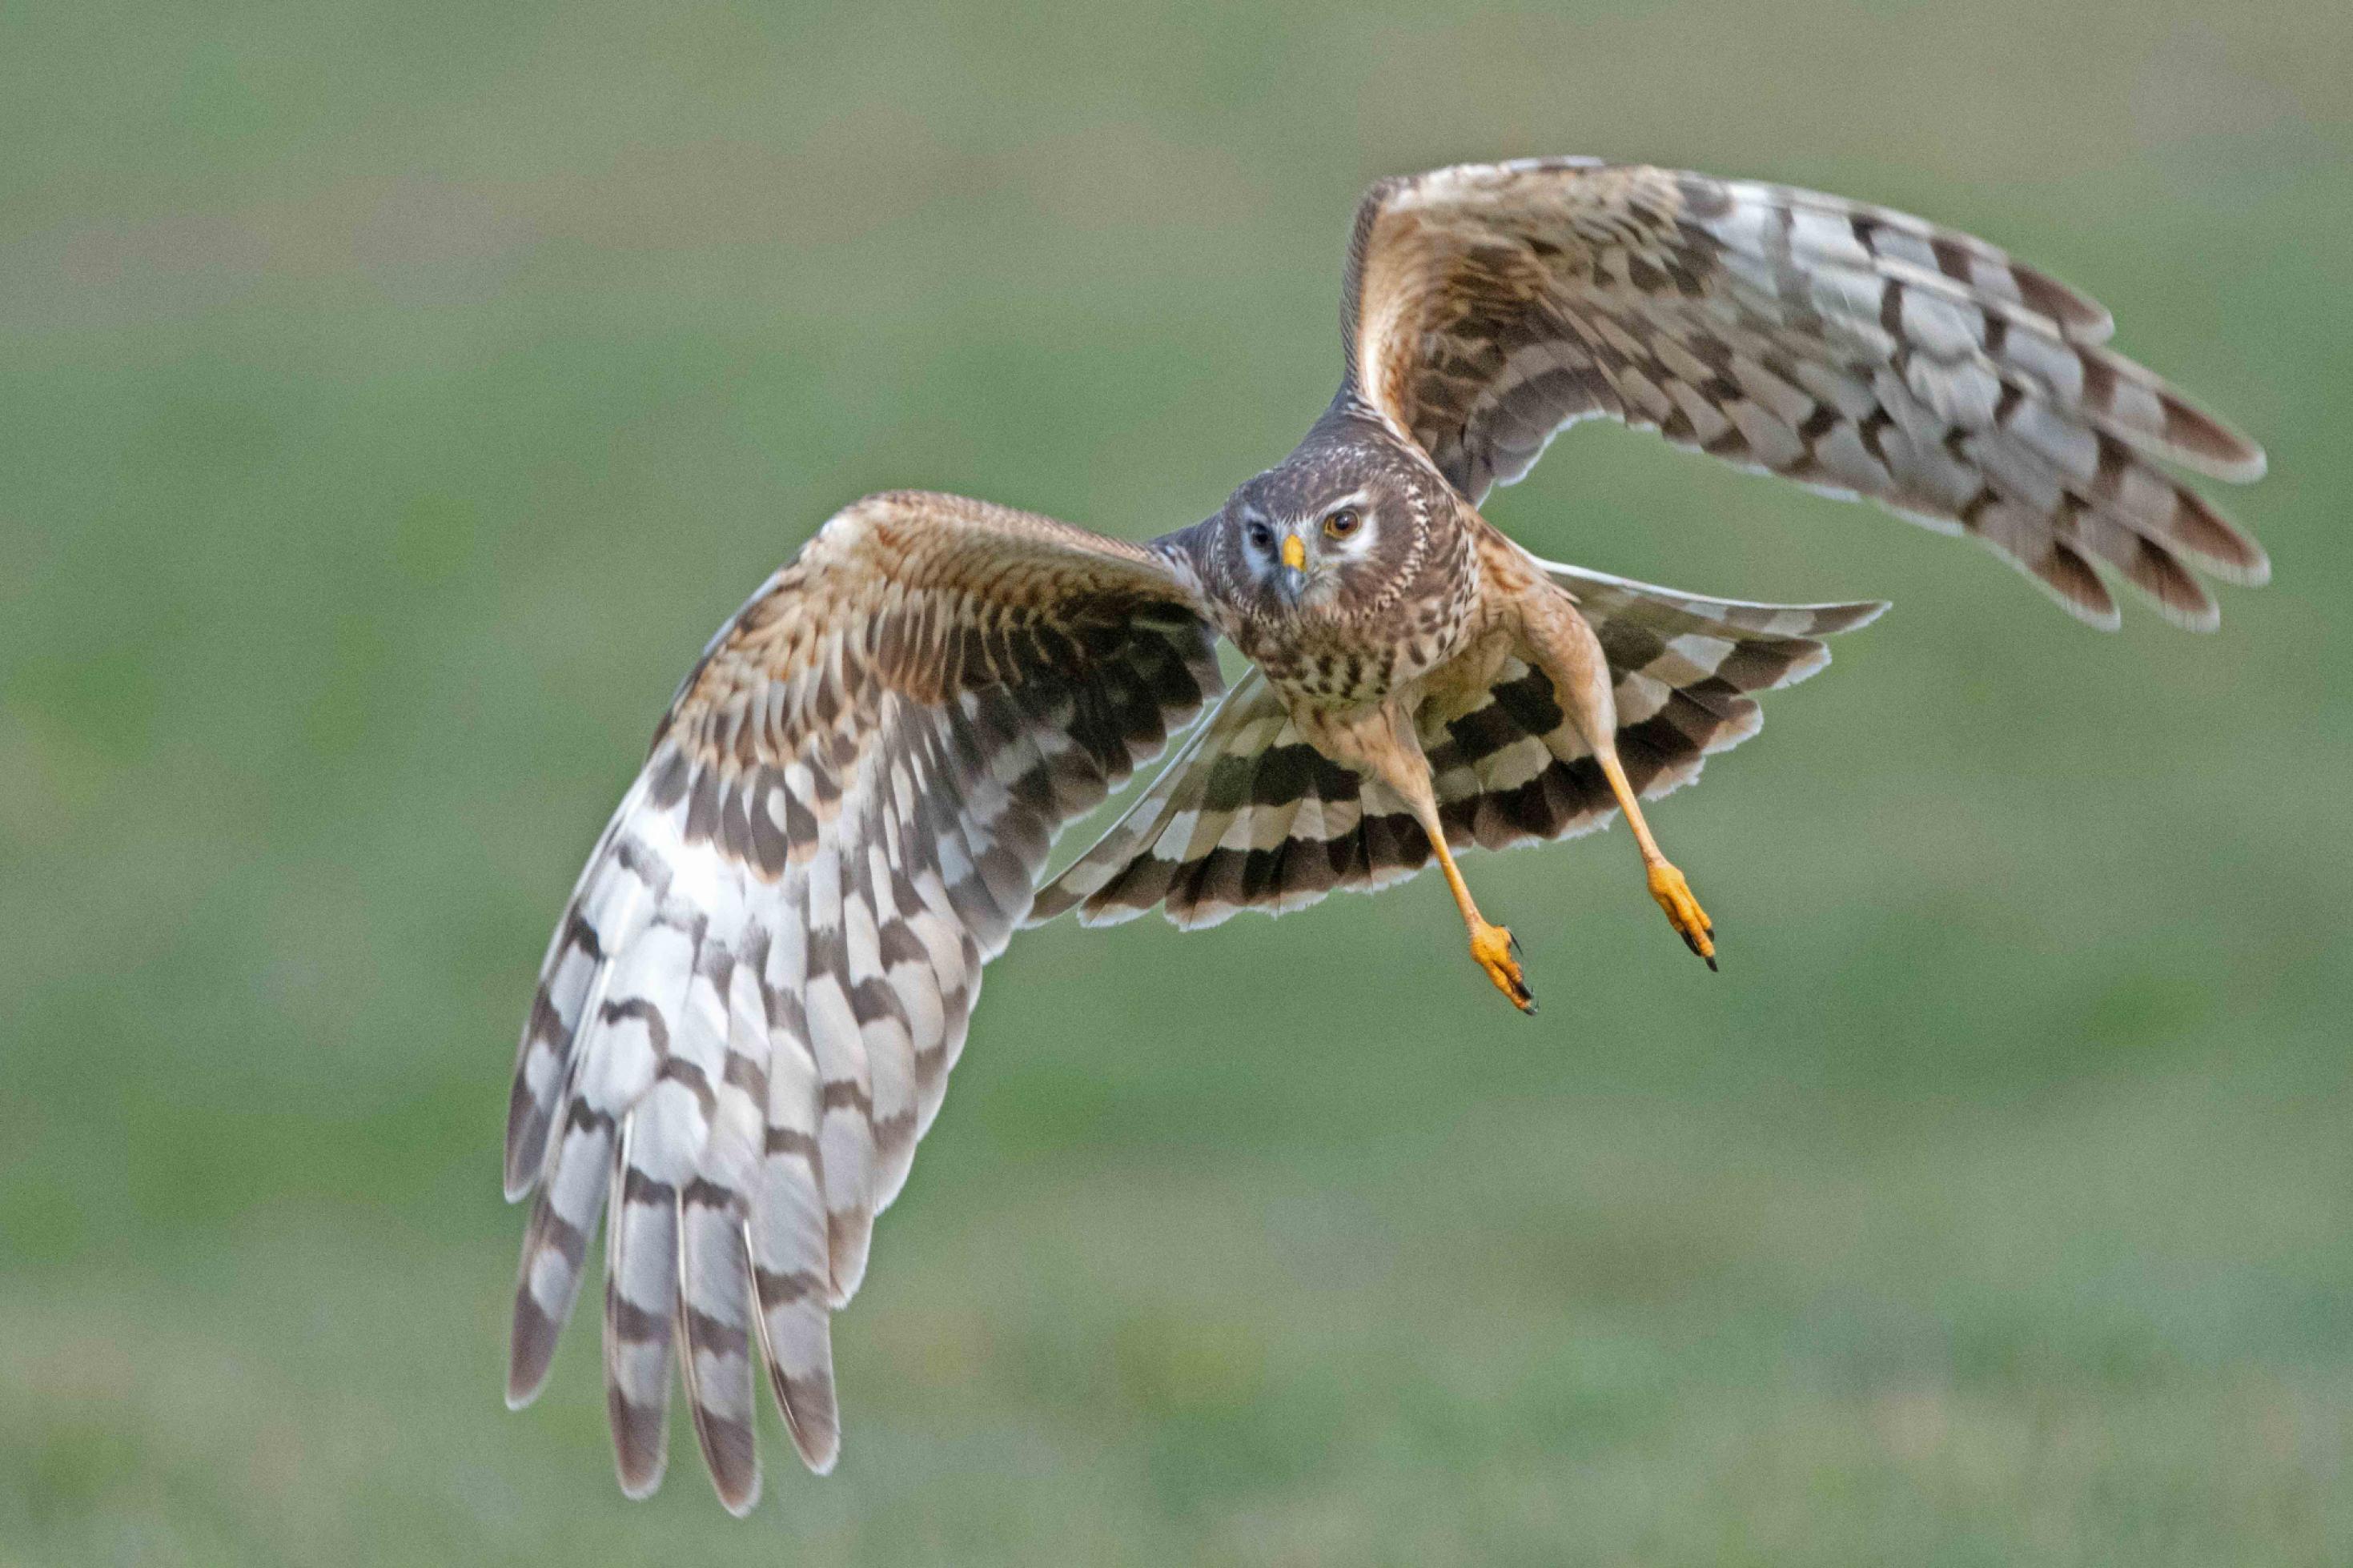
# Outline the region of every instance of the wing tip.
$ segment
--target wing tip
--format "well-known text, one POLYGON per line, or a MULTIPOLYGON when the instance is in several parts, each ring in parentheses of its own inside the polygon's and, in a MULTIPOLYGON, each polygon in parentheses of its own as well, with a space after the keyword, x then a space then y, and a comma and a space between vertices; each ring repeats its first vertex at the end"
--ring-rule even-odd
POLYGON ((827 1300, 828 1310, 837 1311, 848 1306, 862 1284, 870 1260, 875 1211, 870 1194, 844 1207, 828 1209, 828 1276, 827 1300))
POLYGON ((839 1407, 829 1376, 817 1385, 807 1387, 772 1365, 771 1384, 778 1406, 785 1415, 787 1430, 802 1464, 812 1474, 821 1478, 831 1474, 839 1460, 840 1447, 839 1407))
POLYGON ((2023 303, 2051 319, 2071 342, 2099 345, 2113 337, 2116 324, 2113 311, 2094 299, 2041 268, 2003 256, 2023 303))
MULTIPOLYGON (((1808 637, 1800 640, 1811 645, 1807 650, 1792 658, 1788 668, 1777 678, 1759 689, 1765 690, 1784 689, 1800 683, 1827 668, 1832 661, 1832 650, 1826 645, 1808 637)), ((1738 738, 1745 739, 1755 732, 1754 725, 1738 738)), ((1761 715, 1756 722, 1761 724, 1761 715)))
POLYGON ((2081 623, 2098 632, 2113 635, 2121 629, 2123 619, 2119 606, 2103 591, 2103 597, 2095 602, 2074 598, 2066 591, 2046 585, 2046 592, 2063 609, 2081 623))
POLYGON ((1018 930, 1029 931, 1048 923, 1066 913, 1080 903, 1081 900, 1067 889, 1058 877, 1035 894, 1029 910, 1018 924, 1018 930))
POLYGON ((607 1387, 608 1415, 615 1453, 615 1472, 621 1494, 632 1500, 643 1500, 658 1492, 666 1475, 669 1454, 667 1402, 654 1407, 635 1406, 617 1388, 607 1387))
POLYGON ((615 1472, 619 1489, 630 1501, 643 1500, 656 1494, 665 1479, 669 1456, 667 1409, 650 1410, 634 1407, 617 1389, 608 1389, 608 1413, 614 1447, 615 1472))
POLYGON ((756 1508, 762 1497, 763 1486, 762 1475, 755 1463, 748 1477, 732 1482, 713 1471, 712 1479, 719 1500, 727 1512, 739 1519, 749 1516, 756 1508))
POLYGON ((2063 594, 2054 591, 2052 596, 2078 621, 2094 630, 2105 634, 2113 634, 2121 630, 2123 616, 2112 598, 2105 605, 2083 604, 2063 594))
POLYGON ((520 1411, 533 1403, 544 1387, 550 1374, 554 1352, 563 1326, 536 1304, 527 1281, 517 1289, 511 1325, 509 1363, 504 1396, 508 1409, 520 1411))
POLYGON ((1834 636, 1862 628, 1874 623, 1892 608, 1892 601, 1864 601, 1823 607, 1825 617, 1835 617, 1838 624, 1820 626, 1813 635, 1834 636))
POLYGON ((2262 479, 2268 472, 2268 453, 2259 443, 2167 386, 2159 389, 2161 415, 2160 454, 2215 479, 2234 484, 2248 484, 2262 479))
POLYGON ((2179 602, 2140 588, 2142 598, 2168 623, 2183 630, 2200 635, 2210 635, 2219 630, 2220 621, 2219 607, 2211 597, 2201 594, 2193 600, 2179 602))
POLYGON ((2232 444, 2223 449, 2199 454, 2207 459, 2201 466, 2202 471, 2221 481, 2237 484, 2251 484, 2266 478, 2269 467, 2268 453, 2263 447, 2213 421, 2215 430, 2232 444))

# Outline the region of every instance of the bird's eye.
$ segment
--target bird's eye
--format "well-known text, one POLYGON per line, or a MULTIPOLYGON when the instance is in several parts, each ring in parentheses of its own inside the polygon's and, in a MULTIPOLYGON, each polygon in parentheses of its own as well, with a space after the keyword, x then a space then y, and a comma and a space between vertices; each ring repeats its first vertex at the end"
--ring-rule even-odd
POLYGON ((1252 522, 1246 527, 1246 537, 1251 548, 1262 552, 1271 551, 1273 542, 1271 530, 1265 523, 1252 522))
POLYGON ((1324 519, 1323 526, 1325 535, 1335 540, 1345 540, 1356 532, 1362 525, 1362 514, 1356 508, 1342 508, 1332 512, 1324 519))

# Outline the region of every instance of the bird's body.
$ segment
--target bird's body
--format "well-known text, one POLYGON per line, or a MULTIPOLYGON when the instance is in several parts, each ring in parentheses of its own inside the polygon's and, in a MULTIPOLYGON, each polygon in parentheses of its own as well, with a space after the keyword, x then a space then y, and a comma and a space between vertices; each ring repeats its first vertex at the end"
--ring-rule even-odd
POLYGON ((621 1482, 634 1495, 659 1484, 673 1339, 706 1461, 729 1508, 758 1495, 753 1388, 763 1367, 806 1462, 824 1471, 838 1452, 828 1321, 862 1279, 874 1215, 897 1194, 961 1048, 983 969, 1018 926, 1074 909, 1092 923, 1161 910, 1180 926, 1303 907, 1338 889, 1374 889, 1438 862, 1488 978, 1533 1012, 1510 933, 1480 915, 1452 852, 1562 838, 1623 814, 1669 922, 1714 967, 1714 930, 1640 808, 1757 730, 1757 692, 1799 680, 1828 662, 1821 638, 1869 621, 1879 605, 1770 605, 1691 595, 1538 560, 1481 516, 1488 488, 1521 477, 1560 426, 1594 415, 1980 540, 2097 626, 2116 620, 2102 565, 2185 626, 2211 627, 2215 607, 2185 560, 2229 581, 2261 582, 2263 554, 2160 463, 2242 480, 2261 473, 2261 451, 2104 346, 2105 311, 1983 243, 1896 214, 1800 191, 1641 167, 1552 160, 1449 169, 1376 185, 1359 209, 1347 266, 1342 388, 1294 451, 1198 524, 1138 546, 978 500, 897 491, 845 508, 723 627, 683 684, 552 940, 519 1053, 506 1148, 509 1196, 537 1192, 515 1306, 510 1401, 539 1389, 608 1195, 605 1362, 621 1482), (1041 885, 1053 834, 1097 805, 1220 692, 1219 635, 1251 666, 1098 843, 1041 885))
MULTIPOLYGON (((1616 721, 1605 657, 1570 597, 1447 480, 1421 448, 1399 436, 1351 388, 1346 388, 1287 459, 1238 489, 1219 515, 1153 543, 1177 575, 1196 585, 1205 617, 1249 659, 1305 745, 1400 800, 1439 858, 1471 931, 1473 954, 1514 1004, 1535 1010, 1506 932, 1478 915, 1451 857, 1430 763, 1419 739, 1481 710, 1508 661, 1543 679, 1630 816, 1641 817, 1614 752, 1616 721)), ((1713 959, 1709 926, 1670 867, 1674 891, 1668 913, 1696 951, 1713 959)))

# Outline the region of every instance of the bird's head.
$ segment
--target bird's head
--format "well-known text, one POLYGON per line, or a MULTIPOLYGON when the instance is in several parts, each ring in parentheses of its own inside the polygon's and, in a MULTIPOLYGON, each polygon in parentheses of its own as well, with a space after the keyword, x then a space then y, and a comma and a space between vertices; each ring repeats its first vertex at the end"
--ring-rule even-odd
POLYGON ((1220 554, 1229 566, 1229 582, 1253 608, 1267 616, 1342 617, 1372 605, 1421 554, 1422 510, 1393 478, 1360 466, 1330 468, 1283 466, 1249 481, 1231 496, 1219 521, 1220 554))

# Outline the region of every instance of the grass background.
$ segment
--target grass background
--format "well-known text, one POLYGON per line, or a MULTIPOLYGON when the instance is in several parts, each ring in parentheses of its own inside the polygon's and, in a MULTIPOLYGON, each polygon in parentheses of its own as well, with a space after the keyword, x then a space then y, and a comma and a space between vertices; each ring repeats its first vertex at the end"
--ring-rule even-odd
POLYGON ((2353 1559, 2353 1089, 2347 1074, 2353 872, 2344 390, 2353 380, 2353 20, 2324 0, 2100 4, 1124 6, 322 4, 0 6, 0 1563, 2341 1563, 2353 1559), (2123 342, 2267 441, 2274 476, 2236 501, 2279 567, 2202 639, 2137 613, 2115 637, 2082 629, 1984 554, 1605 430, 1579 430, 1491 513, 1546 554, 1738 596, 1897 601, 1657 822, 1722 926, 1722 977, 1693 963, 1650 908, 1623 836, 1473 864, 1484 903, 1521 932, 1546 1010, 1532 1026, 1487 994, 1435 883, 1183 938, 1156 923, 1027 936, 996 968, 955 1089, 838 1338, 848 1444, 831 1480, 803 1477, 771 1421, 767 1502, 744 1523, 712 1502, 680 1421, 668 1489, 631 1506, 609 1479, 591 1324, 576 1325, 540 1405, 511 1416, 498 1396, 518 1215, 498 1201, 497 1149, 512 1045, 548 925, 680 671, 740 597, 840 502, 883 486, 958 489, 1139 537, 1192 521, 1287 448, 1334 384, 1335 272, 1352 201, 1370 177, 1455 160, 1570 150, 1788 180, 1913 208, 1994 237, 2109 302, 2123 342))

